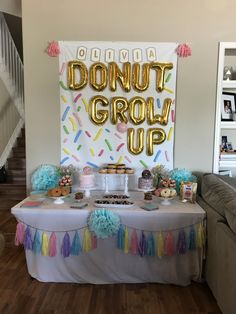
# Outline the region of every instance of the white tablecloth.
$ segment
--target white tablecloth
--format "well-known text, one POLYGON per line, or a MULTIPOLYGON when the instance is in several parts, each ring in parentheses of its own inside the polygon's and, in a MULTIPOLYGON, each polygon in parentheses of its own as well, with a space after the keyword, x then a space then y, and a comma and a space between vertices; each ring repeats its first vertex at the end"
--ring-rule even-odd
MULTIPOLYGON (((128 283, 151 282, 169 283, 181 285, 185 285, 189 284, 191 280, 199 280, 201 277, 203 252, 199 249, 187 252, 186 254, 160 258, 146 256, 142 257, 130 254, 126 254, 122 251, 116 248, 116 236, 105 239, 98 239, 98 248, 91 251, 82 253, 78 256, 70 256, 65 258, 58 253, 56 257, 39 256, 28 250, 26 252, 27 265, 29 274, 40 281, 47 282, 71 282, 100 284, 109 283, 128 283)), ((167 206, 159 205, 159 209, 154 211, 145 211, 138 206, 143 205, 143 193, 139 192, 131 192, 131 197, 135 202, 135 206, 128 209, 112 209, 114 212, 118 213, 121 219, 121 223, 135 229, 151 231, 179 229, 203 221, 205 214, 203 210, 198 204, 182 203, 177 200, 173 200, 171 205, 167 206)), ((36 229, 52 231, 66 231, 80 228, 85 226, 90 211, 95 208, 94 203, 94 198, 101 197, 102 192, 94 191, 92 196, 86 209, 71 209, 69 200, 61 205, 55 205, 51 199, 46 199, 40 207, 36 208, 27 208, 21 207, 22 202, 12 208, 12 213, 19 220, 36 229)), ((57 242, 61 244, 64 233, 57 233, 57 242)), ((154 202, 161 203, 156 198, 154 202)))

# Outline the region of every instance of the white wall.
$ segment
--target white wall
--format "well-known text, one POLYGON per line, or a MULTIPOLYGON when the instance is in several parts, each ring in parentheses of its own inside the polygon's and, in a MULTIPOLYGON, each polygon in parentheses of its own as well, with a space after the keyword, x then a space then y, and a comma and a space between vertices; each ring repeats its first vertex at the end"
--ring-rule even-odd
POLYGON ((193 170, 212 171, 215 105, 218 41, 235 41, 236 18, 235 20, 236 4, 234 0, 201 0, 175 0, 169 1, 147 0, 122 0, 118 1, 104 0, 97 1, 59 0, 42 1, 22 0, 23 36, 25 72, 26 139, 27 143, 27 172, 29 176, 36 167, 43 163, 49 163, 58 164, 60 159, 60 134, 58 72, 58 59, 48 57, 44 51, 49 40, 92 40, 177 42, 189 42, 192 47, 193 54, 191 58, 179 60, 177 83, 175 151, 175 167, 185 167, 193 170))

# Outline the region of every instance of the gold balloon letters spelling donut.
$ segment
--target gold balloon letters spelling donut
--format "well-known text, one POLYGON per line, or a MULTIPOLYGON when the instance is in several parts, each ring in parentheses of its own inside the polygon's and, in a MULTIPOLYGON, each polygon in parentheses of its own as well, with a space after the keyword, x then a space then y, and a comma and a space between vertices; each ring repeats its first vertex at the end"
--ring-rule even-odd
POLYGON ((90 75, 90 84, 92 87, 93 88, 98 91, 102 91, 106 88, 107 84, 107 68, 103 63, 99 62, 92 64, 92 67, 91 65, 89 73, 90 75), (98 74, 99 72, 100 74, 100 83, 98 83, 98 78, 97 80, 98 74))
POLYGON ((120 85, 125 92, 129 92, 131 89, 131 65, 129 62, 125 62, 123 65, 123 72, 121 71, 119 67, 115 62, 111 62, 110 64, 109 62, 109 82, 110 90, 112 91, 116 91, 117 87, 116 84, 117 80, 119 81, 120 85))
POLYGON ((132 79, 132 84, 134 89, 139 92, 142 92, 148 89, 150 81, 150 64, 146 63, 145 62, 142 66, 142 75, 140 78, 140 65, 139 63, 135 63, 133 64, 132 79), (140 84, 140 79, 143 82, 141 83, 140 84))
POLYGON ((79 61, 71 61, 69 62, 68 63, 68 85, 71 90, 79 90, 83 88, 87 85, 88 77, 88 71, 84 63, 79 61), (80 80, 78 84, 75 77, 76 77, 75 73, 76 69, 79 70, 80 76, 80 80))
POLYGON ((156 71, 156 89, 158 92, 162 92, 164 88, 164 81, 165 71, 173 68, 173 64, 171 63, 165 63, 153 62, 150 67, 156 71))

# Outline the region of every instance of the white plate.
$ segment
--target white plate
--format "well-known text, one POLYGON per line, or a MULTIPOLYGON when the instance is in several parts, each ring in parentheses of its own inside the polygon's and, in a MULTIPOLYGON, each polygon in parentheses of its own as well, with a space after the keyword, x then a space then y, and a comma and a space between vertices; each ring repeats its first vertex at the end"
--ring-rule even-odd
POLYGON ((57 204, 63 204, 64 202, 64 198, 68 197, 68 195, 64 196, 54 197, 51 197, 49 198, 54 199, 54 202, 52 203, 57 204))

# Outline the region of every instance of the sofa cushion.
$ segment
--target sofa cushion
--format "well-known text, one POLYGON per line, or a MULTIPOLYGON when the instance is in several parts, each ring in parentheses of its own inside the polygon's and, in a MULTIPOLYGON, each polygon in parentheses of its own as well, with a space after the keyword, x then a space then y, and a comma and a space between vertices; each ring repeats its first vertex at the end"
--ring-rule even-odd
POLYGON ((226 217, 228 223, 231 229, 236 233, 236 189, 233 187, 236 186, 236 179, 218 176, 213 174, 207 174, 203 176, 202 183, 202 195, 203 199, 221 215, 226 217))

